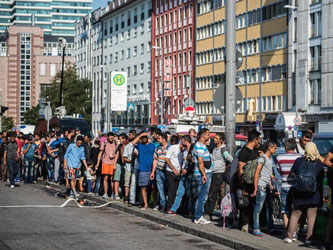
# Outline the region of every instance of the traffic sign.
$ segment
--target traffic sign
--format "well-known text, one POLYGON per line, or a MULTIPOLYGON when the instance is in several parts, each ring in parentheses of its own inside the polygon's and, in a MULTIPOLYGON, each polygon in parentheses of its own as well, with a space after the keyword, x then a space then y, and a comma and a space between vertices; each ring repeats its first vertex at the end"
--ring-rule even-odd
POLYGON ((133 103, 128 103, 128 111, 134 110, 133 111, 135 110, 135 104, 133 103))
MULTIPOLYGON (((215 107, 221 111, 221 113, 224 113, 226 99, 225 90, 226 86, 225 84, 221 84, 216 90, 213 98, 215 107)), ((242 95, 241 92, 237 86, 236 87, 236 110, 240 108, 242 99, 242 95)))
POLYGON ((185 112, 195 112, 195 108, 193 106, 189 106, 185 108, 185 112))
POLYGON ((51 120, 52 118, 52 109, 50 105, 49 105, 45 107, 45 112, 44 116, 45 114, 45 119, 47 120, 51 120))
POLYGON ((193 106, 195 106, 195 104, 193 100, 191 99, 187 99, 184 103, 184 107, 193 106))
POLYGON ((300 126, 302 123, 302 121, 301 117, 295 117, 293 121, 295 125, 300 126))
POLYGON ((243 62, 243 57, 240 51, 236 50, 236 66, 237 70, 242 66, 243 62))

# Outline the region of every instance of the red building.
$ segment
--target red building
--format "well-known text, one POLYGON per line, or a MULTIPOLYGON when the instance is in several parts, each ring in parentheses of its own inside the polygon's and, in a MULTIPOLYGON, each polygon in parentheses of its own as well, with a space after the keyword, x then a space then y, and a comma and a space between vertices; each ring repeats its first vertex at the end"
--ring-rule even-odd
POLYGON ((189 102, 189 100, 194 100, 195 86, 195 23, 196 5, 194 0, 153 0, 152 31, 152 75, 151 98, 151 125, 161 124, 161 94, 163 89, 164 109, 163 118, 163 124, 168 124, 180 114, 184 113, 184 108, 189 102), (161 86, 164 81, 164 87, 161 86), (164 64, 162 60, 164 57, 164 64))

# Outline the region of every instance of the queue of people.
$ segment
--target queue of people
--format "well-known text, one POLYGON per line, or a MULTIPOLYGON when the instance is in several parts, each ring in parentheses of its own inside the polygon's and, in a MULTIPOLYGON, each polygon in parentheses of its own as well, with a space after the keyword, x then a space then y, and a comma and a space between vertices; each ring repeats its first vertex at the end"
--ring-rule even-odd
MULTIPOLYGON (((194 129, 184 135, 164 133, 157 127, 148 132, 144 131, 139 134, 134 130, 118 136, 111 132, 93 139, 88 135, 80 135, 80 131, 70 129, 63 135, 51 131, 46 135, 19 135, 3 132, 1 136, 1 176, 4 181, 9 181, 9 187, 14 188, 22 180, 25 184, 34 183, 40 180, 46 180, 66 185, 68 198, 79 198, 79 191, 85 191, 90 195, 101 196, 106 199, 121 200, 129 206, 140 206, 142 210, 152 209, 174 216, 181 212, 193 216, 193 223, 207 225, 216 215, 215 211, 221 197, 221 187, 230 184, 230 195, 233 205, 233 214, 238 214, 238 227, 245 232, 249 232, 258 237, 264 236, 261 229, 266 226, 267 233, 275 234, 272 197, 279 196, 281 201, 281 210, 286 236, 284 242, 291 243, 306 229, 305 244, 311 244, 318 208, 328 201, 327 184, 323 179, 328 178, 326 168, 333 168, 333 147, 325 159, 319 153, 315 144, 311 142, 313 133, 305 132, 299 142, 292 138, 286 139, 284 144, 286 153, 275 157, 277 146, 272 140, 261 145, 260 133, 254 131, 249 135, 247 144, 234 156, 229 153, 225 143, 224 133, 218 133, 212 138, 208 129, 202 128, 197 135, 194 129), (280 185, 274 185, 277 179, 280 185)), ((328 224, 326 241, 329 245, 333 240, 333 213, 331 212, 328 224)))

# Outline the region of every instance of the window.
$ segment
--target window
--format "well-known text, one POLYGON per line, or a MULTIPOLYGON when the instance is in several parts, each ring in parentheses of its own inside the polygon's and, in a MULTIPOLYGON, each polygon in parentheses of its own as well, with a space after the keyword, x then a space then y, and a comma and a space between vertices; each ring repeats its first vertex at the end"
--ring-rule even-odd
POLYGON ((133 74, 134 76, 137 75, 137 65, 134 65, 133 70, 133 74))
POLYGON ((310 89, 311 97, 310 104, 316 105, 320 105, 321 103, 321 81, 319 78, 318 80, 314 80, 310 81, 310 85, 311 91, 310 89))
POLYGON ((50 76, 53 77, 56 75, 56 64, 52 63, 50 65, 50 76))
POLYGON ((134 27, 133 32, 133 36, 134 38, 137 37, 137 27, 134 27))
POLYGON ((143 93, 144 89, 144 83, 140 83, 140 90, 139 88, 140 93, 143 93))
POLYGON ((140 74, 143 74, 144 72, 144 63, 141 63, 140 66, 140 74))
POLYGON ((150 60, 147 64, 147 73, 151 72, 151 63, 150 60))
POLYGON ((133 56, 137 56, 137 46, 134 46, 133 51, 133 56))
POLYGON ((125 53, 123 49, 121 52, 121 60, 124 60, 125 53))
POLYGON ((144 24, 141 24, 140 29, 140 34, 143 35, 144 33, 144 24))
POLYGON ((40 76, 45 76, 46 74, 46 64, 44 63, 40 63, 40 76))
POLYGON ((143 54, 144 54, 144 44, 141 44, 140 49, 140 53, 143 54))
POLYGON ((128 48, 127 51, 127 58, 130 58, 131 54, 131 48, 128 48))
POLYGON ((131 72, 130 67, 129 66, 128 68, 127 66, 127 73, 129 77, 131 72))

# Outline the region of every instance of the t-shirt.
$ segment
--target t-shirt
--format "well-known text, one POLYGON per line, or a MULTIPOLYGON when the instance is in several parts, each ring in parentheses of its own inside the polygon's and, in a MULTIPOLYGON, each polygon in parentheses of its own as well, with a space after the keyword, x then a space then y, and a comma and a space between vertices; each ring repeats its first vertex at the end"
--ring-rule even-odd
MULTIPOLYGON (((178 144, 176 145, 174 145, 170 146, 168 150, 165 158, 170 159, 170 161, 174 168, 178 171, 180 171, 180 168, 182 164, 183 160, 183 155, 180 149, 180 145, 178 144)), ((172 170, 168 164, 167 163, 166 169, 167 171, 172 172, 172 170)))
POLYGON ((123 145, 121 144, 119 144, 117 148, 116 153, 120 153, 119 154, 117 161, 117 164, 122 165, 123 165, 122 160, 121 149, 123 145))
POLYGON ((305 151, 298 142, 297 144, 297 150, 296 148, 297 153, 298 153, 304 156, 305 155, 305 151))
POLYGON ((139 172, 151 172, 152 168, 154 152, 155 152, 155 145, 152 143, 147 144, 143 144, 139 143, 137 146, 139 158, 139 172))
POLYGON ((258 163, 264 164, 263 165, 259 176, 258 185, 258 186, 263 187, 265 187, 270 184, 273 170, 273 158, 268 158, 266 154, 264 154, 258 159, 258 163))
MULTIPOLYGON (((60 147, 60 143, 59 140, 55 139, 49 144, 50 149, 53 150, 58 149, 60 147)), ((53 152, 51 156, 54 157, 58 156, 58 151, 54 151, 56 152, 53 152)))
POLYGON ((115 163, 115 159, 110 159, 110 154, 111 154, 115 156, 116 152, 116 144, 115 142, 111 143, 110 144, 107 140, 106 142, 102 143, 99 150, 103 152, 102 157, 102 163, 109 164, 113 164, 115 163), (105 146, 105 151, 104 149, 105 146))
POLYGON ((302 155, 295 152, 296 153, 288 153, 277 156, 277 163, 279 167, 282 178, 282 188, 290 188, 294 186, 295 184, 295 177, 291 176, 290 173, 292 167, 297 158, 301 157, 302 155))
MULTIPOLYGON (((25 158, 30 160, 34 160, 34 154, 35 150, 39 147, 34 143, 31 144, 29 149, 25 155, 25 158)), ((26 144, 23 146, 23 150, 27 149, 28 148, 28 144, 26 144)))
POLYGON ((159 145, 156 149, 154 155, 154 157, 157 161, 157 168, 162 171, 165 170, 166 166, 165 160, 168 150, 170 146, 168 144, 163 150, 163 146, 161 145, 159 145))
POLYGON ((228 151, 225 144, 224 146, 224 144, 219 147, 215 147, 213 150, 212 155, 212 160, 214 164, 214 168, 212 170, 213 173, 224 173, 226 168, 226 164, 227 162, 231 163, 233 160, 233 158, 228 151))
MULTIPOLYGON (((132 143, 130 143, 126 145, 124 149, 123 156, 123 157, 128 159, 128 160, 132 161, 132 155, 134 147, 132 143)), ((131 171, 132 169, 132 164, 130 163, 125 163, 124 167, 126 171, 131 171)))
MULTIPOLYGON (((194 173, 192 173, 196 176, 201 175, 201 173, 199 169, 199 165, 198 160, 199 157, 203 158, 204 161, 211 161, 211 157, 207 147, 206 145, 198 141, 195 145, 193 151, 192 150, 192 154, 194 161, 194 173)), ((205 168, 205 174, 210 173, 212 172, 213 164, 210 165, 212 166, 208 169, 205 168)))
POLYGON ((10 143, 6 144, 5 149, 6 153, 6 157, 12 159, 12 160, 16 160, 17 158, 17 153, 18 147, 17 143, 9 142, 10 143))
POLYGON ((81 166, 81 161, 86 159, 85 158, 84 148, 83 146, 77 147, 78 146, 74 143, 73 143, 69 145, 69 146, 64 157, 67 161, 68 167, 75 168, 80 168, 81 166))
POLYGON ((252 150, 246 146, 244 146, 239 153, 238 158, 239 162, 247 163, 248 161, 252 161, 258 158, 259 156, 259 154, 257 150, 256 149, 252 150))

